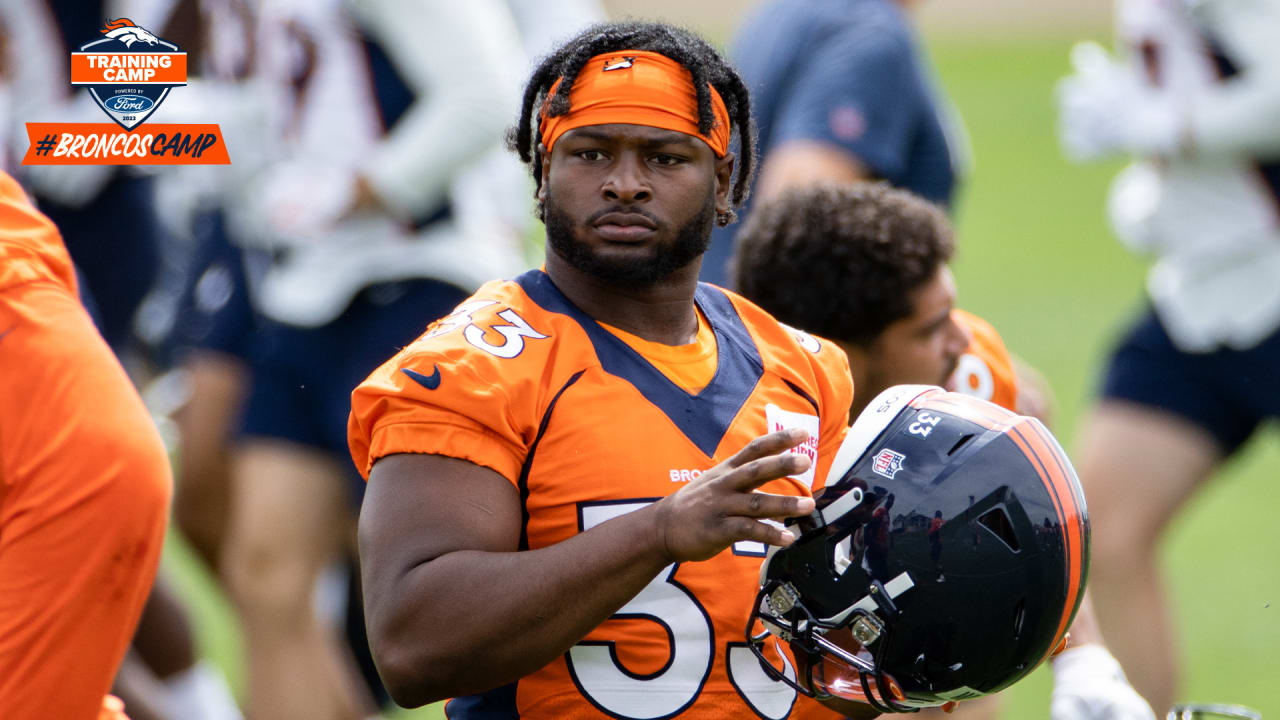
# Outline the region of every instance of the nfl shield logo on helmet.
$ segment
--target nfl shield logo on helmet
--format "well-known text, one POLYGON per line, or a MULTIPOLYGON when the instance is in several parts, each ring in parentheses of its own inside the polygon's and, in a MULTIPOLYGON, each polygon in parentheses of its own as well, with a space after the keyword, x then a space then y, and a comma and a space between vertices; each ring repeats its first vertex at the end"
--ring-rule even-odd
POLYGON ((874 472, 884 477, 892 479, 903 466, 905 460, 905 456, 889 449, 884 449, 875 457, 872 468, 874 472))
POLYGON ((99 31, 102 36, 84 44, 71 56, 71 78, 73 86, 84 86, 94 100, 113 121, 130 131, 147 119, 167 97, 171 88, 186 84, 186 53, 180 51, 177 45, 162 39, 126 17, 107 21, 99 31))

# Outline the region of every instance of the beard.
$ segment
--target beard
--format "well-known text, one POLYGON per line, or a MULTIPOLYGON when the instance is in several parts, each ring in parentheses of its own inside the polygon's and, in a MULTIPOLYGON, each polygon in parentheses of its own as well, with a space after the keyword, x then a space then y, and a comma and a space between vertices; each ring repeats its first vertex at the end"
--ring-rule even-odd
MULTIPOLYGON (((548 241, 552 251, 574 268, 583 273, 621 289, 634 290, 648 289, 667 279, 676 271, 702 256, 710 246, 712 229, 715 218, 715 198, 710 196, 698 214, 678 229, 674 239, 668 243, 654 246, 647 257, 610 258, 575 238, 573 221, 554 201, 549 191, 545 199, 545 224, 548 241)), ((658 231, 665 228, 659 223, 658 231)))

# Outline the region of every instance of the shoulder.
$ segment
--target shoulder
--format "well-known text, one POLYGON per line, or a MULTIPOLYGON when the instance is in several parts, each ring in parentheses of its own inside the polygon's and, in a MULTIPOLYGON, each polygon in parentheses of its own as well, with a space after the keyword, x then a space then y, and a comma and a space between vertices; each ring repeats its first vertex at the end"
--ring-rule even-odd
POLYGON ((0 172, 0 289, 38 279, 53 280, 72 292, 77 288, 71 260, 62 242, 61 235, 53 223, 33 206, 20 185, 9 175, 0 172))
POLYGON ((352 392, 348 439, 357 467, 366 474, 377 458, 401 452, 424 452, 461 458, 493 469, 514 481, 547 402, 570 375, 598 361, 580 327, 571 318, 538 305, 525 291, 520 280, 496 281, 486 284, 446 316, 431 324, 419 338, 387 361, 352 392))
POLYGON ((588 357, 590 346, 580 326, 571 318, 537 302, 527 289, 531 278, 537 283, 536 271, 516 279, 489 282, 447 315, 430 324, 425 332, 396 356, 398 370, 420 372, 425 368, 429 372, 438 366, 484 381, 513 385, 525 377, 542 378, 546 366, 554 359, 561 363, 569 357, 588 357))

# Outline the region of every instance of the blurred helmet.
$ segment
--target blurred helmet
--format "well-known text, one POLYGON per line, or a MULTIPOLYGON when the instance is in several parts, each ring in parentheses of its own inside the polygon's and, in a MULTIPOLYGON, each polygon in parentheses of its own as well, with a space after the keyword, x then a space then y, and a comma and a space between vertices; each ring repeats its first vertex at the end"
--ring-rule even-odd
POLYGON ((871 402, 852 427, 835 458, 813 514, 788 524, 798 539, 788 548, 772 548, 762 566, 759 591, 747 629, 749 644, 773 676, 820 700, 864 702, 883 712, 905 712, 994 693, 1026 675, 1062 643, 1082 597, 1089 558, 1089 522, 1078 477, 1057 442, 1041 423, 972 397, 930 386, 904 385, 888 389, 871 402), (764 651, 769 632, 790 643, 797 669, 774 667, 764 651))

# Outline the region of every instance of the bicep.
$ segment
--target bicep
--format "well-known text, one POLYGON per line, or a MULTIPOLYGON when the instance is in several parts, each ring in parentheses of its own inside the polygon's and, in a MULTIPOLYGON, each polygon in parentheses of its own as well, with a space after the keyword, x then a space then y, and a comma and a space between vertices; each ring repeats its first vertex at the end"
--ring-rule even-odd
POLYGON ((774 198, 789 188, 805 186, 821 182, 849 183, 872 179, 873 173, 858 157, 842 147, 821 140, 790 140, 771 151, 762 166, 756 192, 758 201, 774 198))
POLYGON ((366 590, 376 595, 379 589, 390 590, 413 569, 450 552, 469 549, 490 552, 516 551, 522 522, 520 497, 510 481, 495 471, 457 458, 424 454, 396 454, 381 458, 373 465, 359 518, 359 552, 366 590))

